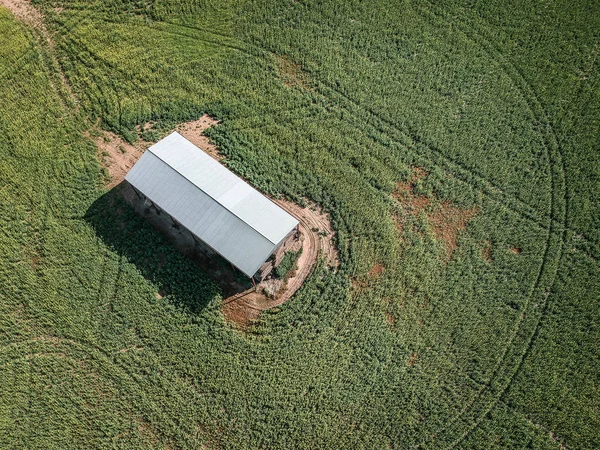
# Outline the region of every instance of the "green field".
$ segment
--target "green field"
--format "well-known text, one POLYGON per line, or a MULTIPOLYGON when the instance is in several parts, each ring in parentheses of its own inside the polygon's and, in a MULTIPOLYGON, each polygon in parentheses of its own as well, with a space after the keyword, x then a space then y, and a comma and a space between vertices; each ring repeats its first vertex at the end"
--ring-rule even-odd
POLYGON ((33 0, 52 39, 0 8, 0 449, 128 448, 337 449, 366 448, 591 449, 600 447, 600 5, 595 0, 490 0, 483 2, 259 0, 33 0), (331 214, 342 264, 335 274, 321 263, 291 301, 265 314, 249 333, 238 330, 222 317, 220 288, 103 185, 103 174, 89 130, 98 126, 134 141, 140 138, 136 125, 157 122, 143 137, 153 141, 179 124, 208 113, 222 121, 208 131, 230 168, 267 194, 317 202, 331 214), (448 212, 471 211, 451 250, 439 233, 449 226, 448 212), (428 199, 423 209, 413 207, 419 199, 428 199), (398 193, 412 179, 410 191, 398 193))

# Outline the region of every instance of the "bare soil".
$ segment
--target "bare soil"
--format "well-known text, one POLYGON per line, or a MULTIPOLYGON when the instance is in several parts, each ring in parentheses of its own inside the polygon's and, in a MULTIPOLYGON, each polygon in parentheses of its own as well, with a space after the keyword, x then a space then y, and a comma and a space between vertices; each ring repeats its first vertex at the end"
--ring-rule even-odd
POLYGON ((309 75, 304 71, 300 65, 295 63, 286 55, 281 55, 276 59, 278 72, 284 85, 291 88, 297 87, 306 90, 310 89, 309 85, 310 81, 309 75))
POLYGON ((42 30, 45 34, 47 38, 48 35, 47 30, 46 30, 41 13, 33 6, 29 0, 0 0, 0 4, 10 10, 15 17, 16 18, 24 22, 30 26, 42 30))
POLYGON ((492 253, 491 242, 487 241, 483 243, 482 248, 482 256, 485 261, 489 263, 493 261, 492 257, 492 253))
POLYGON ((411 367, 414 365, 418 358, 418 354, 416 352, 412 352, 408 360, 407 364, 411 367))
POLYGON ((220 123, 208 115, 204 114, 199 120, 183 123, 177 127, 177 131, 183 136, 195 145, 207 153, 215 159, 219 161, 222 159, 222 155, 220 155, 216 146, 210 142, 208 137, 204 136, 203 133, 206 129, 220 123))
MULTIPOLYGON (((154 143, 140 140, 133 144, 129 144, 118 135, 95 127, 92 131, 87 133, 87 137, 95 141, 98 149, 98 157, 102 164, 107 170, 110 178, 105 185, 109 188, 113 188, 122 182, 129 171, 147 148, 154 143)), ((176 130, 186 138, 218 161, 222 159, 215 145, 211 144, 208 138, 202 134, 207 128, 219 123, 208 115, 204 115, 200 119, 179 125, 176 130)), ((146 130, 152 127, 153 123, 148 123, 143 126, 138 131, 146 130)))
POLYGON ((516 254, 521 254, 522 250, 520 247, 513 247, 509 250, 512 252, 516 254))
POLYGON ((102 130, 95 130, 94 137, 87 133, 87 137, 95 141, 98 151, 98 157, 103 166, 107 169, 110 178, 105 185, 109 188, 113 188, 124 180, 125 176, 145 151, 152 143, 143 141, 139 141, 134 145, 130 144, 125 141, 118 135, 114 133, 102 130))
POLYGON ((357 277, 352 280, 352 287, 358 290, 362 291, 366 289, 379 279, 385 271, 385 267, 380 263, 375 263, 371 268, 367 274, 362 276, 357 277))
MULTIPOLYGON (((419 168, 414 168, 409 182, 399 182, 393 195, 405 211, 410 215, 419 216, 423 211, 437 240, 443 243, 446 251, 446 257, 448 261, 458 246, 458 236, 461 230, 465 229, 467 224, 477 213, 477 209, 465 209, 448 202, 440 202, 435 198, 417 194, 415 190, 417 182, 427 176, 426 172, 419 168)), ((398 230, 403 231, 405 225, 401 218, 395 216, 398 230)))

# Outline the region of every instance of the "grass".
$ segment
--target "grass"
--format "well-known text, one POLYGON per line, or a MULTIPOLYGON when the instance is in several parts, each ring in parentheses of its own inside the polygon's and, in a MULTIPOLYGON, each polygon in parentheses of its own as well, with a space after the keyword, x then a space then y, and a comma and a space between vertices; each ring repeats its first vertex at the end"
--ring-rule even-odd
POLYGON ((596 3, 487 2, 466 8, 459 2, 249 2, 37 0, 55 45, 50 50, 33 32, 0 8, 0 100, 0 339, 0 447, 16 448, 390 448, 594 448, 598 446, 598 290, 600 249, 598 48, 596 3), (131 141, 140 138, 136 126, 153 120, 156 135, 208 111, 222 122, 208 131, 226 165, 266 193, 315 201, 332 214, 342 264, 336 274, 320 265, 292 300, 266 315, 250 334, 241 333, 223 321, 218 288, 112 192, 105 192, 95 146, 83 133, 97 121, 131 141), (471 211, 459 228, 450 256, 435 211, 471 211), (76 96, 79 109, 69 107, 46 55, 52 51, 76 96), (414 179, 415 167, 427 174, 411 185, 408 202, 396 193, 414 179))

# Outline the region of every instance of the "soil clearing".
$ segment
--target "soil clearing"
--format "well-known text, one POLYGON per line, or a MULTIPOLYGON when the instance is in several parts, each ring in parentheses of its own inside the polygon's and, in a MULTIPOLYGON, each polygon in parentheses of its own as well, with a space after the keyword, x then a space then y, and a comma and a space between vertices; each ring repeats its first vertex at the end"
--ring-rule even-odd
POLYGON ((50 39, 41 14, 36 8, 32 6, 31 2, 27 0, 0 0, 0 4, 10 10, 15 17, 30 26, 39 30, 50 43, 50 39))
MULTIPOLYGON (((434 198, 416 193, 416 184, 428 174, 421 168, 414 168, 412 176, 408 182, 399 182, 393 196, 406 212, 414 216, 419 216, 423 211, 437 240, 443 243, 446 251, 446 257, 449 261, 458 246, 458 233, 465 228, 467 224, 477 213, 477 209, 467 209, 461 208, 449 202, 439 202, 434 198)), ((404 222, 396 215, 397 227, 401 232, 404 228, 404 222)))
MULTIPOLYGON (((227 321, 242 330, 246 330, 259 318, 262 311, 281 305, 292 297, 311 273, 319 257, 324 257, 329 267, 336 268, 339 263, 338 252, 333 242, 335 234, 329 216, 316 205, 302 207, 290 201, 279 199, 270 199, 299 220, 299 236, 293 250, 303 249, 296 263, 296 267, 282 280, 271 278, 258 283, 256 288, 240 284, 234 271, 213 260, 208 261, 194 251, 194 241, 179 230, 173 229, 172 224, 165 219, 165 215, 157 215, 152 208, 135 208, 153 225, 167 236, 180 251, 193 259, 221 286, 224 296, 222 311, 227 321)), ((110 176, 107 187, 112 188, 122 184, 127 173, 148 147, 154 143, 139 140, 135 145, 127 143, 119 136, 113 133, 95 129, 94 137, 88 136, 96 142, 100 160, 110 176)), ((221 161, 222 157, 216 148, 202 132, 218 122, 206 114, 200 119, 179 125, 177 131, 216 160, 221 161)), ((135 206, 137 196, 124 186, 123 194, 128 202, 135 206)), ((143 130, 150 128, 152 124, 145 124, 143 130)))
POLYGON ((380 263, 375 263, 371 268, 368 273, 364 276, 354 278, 352 282, 352 287, 360 291, 363 291, 377 281, 385 271, 385 267, 380 263))
POLYGON ((300 65, 295 63, 286 55, 280 55, 276 60, 278 72, 282 79, 284 85, 291 88, 297 87, 304 90, 310 90, 309 85, 310 79, 308 74, 304 71, 300 65))

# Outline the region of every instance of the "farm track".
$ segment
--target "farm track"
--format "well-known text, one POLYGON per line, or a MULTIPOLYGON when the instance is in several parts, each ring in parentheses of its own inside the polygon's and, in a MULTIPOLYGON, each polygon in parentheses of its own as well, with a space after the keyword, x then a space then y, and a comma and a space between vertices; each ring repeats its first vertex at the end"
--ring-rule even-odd
MULTIPOLYGON (((539 211, 514 194, 505 191, 476 170, 445 154, 435 144, 425 142, 415 130, 407 128, 405 132, 394 123, 349 97, 331 84, 316 80, 322 87, 336 95, 341 96, 358 110, 369 112, 370 116, 379 124, 366 124, 384 135, 389 132, 382 124, 386 125, 394 129, 400 136, 399 142, 417 158, 423 161, 428 165, 442 168, 453 173, 463 182, 497 203, 505 207, 512 212, 543 229, 549 230, 551 224, 544 221, 548 220, 560 228, 554 232, 569 231, 578 235, 592 247, 598 245, 594 240, 569 227, 558 218, 545 216, 539 217, 539 211), (414 147, 418 144, 422 145, 437 157, 433 157, 420 152, 414 147)), ((274 55, 268 48, 245 42, 247 48, 231 45, 222 45, 223 46, 255 58, 260 62, 262 57, 274 55)), ((169 22, 155 22, 183 28, 194 32, 228 38, 230 37, 212 30, 169 22)), ((180 35, 192 39, 197 39, 198 35, 192 35, 172 30, 159 30, 172 34, 180 35)), ((596 260, 600 260, 600 250, 597 255, 590 254, 591 249, 580 249, 596 260)), ((358 113, 346 108, 347 112, 355 118, 365 119, 358 113)), ((220 45, 220 41, 210 40, 205 41, 215 45, 220 45)), ((323 94, 324 98, 329 98, 327 95, 323 94)), ((102 19, 110 23, 107 18, 102 19)))
MULTIPOLYGON (((99 346, 80 339, 44 335, 40 335, 33 338, 14 342, 0 347, 0 368, 6 370, 5 366, 19 360, 28 360, 39 357, 55 357, 72 360, 77 367, 81 367, 81 363, 93 361, 96 365, 89 364, 100 377, 112 380, 119 390, 135 397, 134 392, 143 392, 148 390, 148 384, 152 385, 154 390, 162 392, 166 389, 170 398, 175 398, 179 404, 190 404, 206 402, 205 395, 220 395, 216 392, 198 392, 196 388, 188 383, 171 376, 170 384, 162 381, 159 385, 154 378, 136 373, 133 367, 119 360, 120 350, 112 353, 105 350, 99 346)), ((129 403, 141 417, 149 417, 148 410, 161 419, 161 423, 152 423, 151 425, 157 434, 167 438, 158 430, 167 429, 178 430, 178 425, 173 418, 163 415, 160 405, 144 404, 144 398, 129 403)), ((153 358, 153 370, 157 373, 161 373, 163 377, 171 371, 155 362, 157 358, 153 358)), ((197 443, 189 440, 187 444, 193 447, 197 443)), ((185 435, 179 431, 178 436, 185 435)), ((148 352, 147 348, 140 351, 148 352)))
POLYGON ((40 55, 48 71, 50 83, 60 99, 64 107, 68 109, 71 105, 75 105, 76 112, 79 111, 77 99, 67 78, 64 73, 55 53, 55 44, 51 34, 45 25, 42 13, 28 1, 24 0, 0 0, 0 4, 12 12, 15 18, 28 26, 40 48, 36 49, 32 46, 40 55), (52 78, 58 75, 58 80, 52 78))
MULTIPOLYGON (((516 214, 536 224, 547 232, 546 245, 537 277, 531 289, 529 300, 524 309, 528 307, 532 297, 546 286, 552 287, 556 272, 558 263, 567 234, 568 203, 567 198, 564 163, 559 142, 538 96, 520 71, 483 37, 478 35, 475 27, 460 29, 466 38, 484 50, 512 81, 525 100, 533 117, 544 123, 544 141, 550 167, 551 185, 550 209, 538 218, 540 212, 515 195, 508 192, 486 179, 481 173, 446 155, 432 143, 423 142, 417 131, 408 127, 404 130, 374 110, 366 110, 371 120, 370 126, 382 133, 389 133, 388 126, 398 135, 413 154, 434 166, 441 167, 457 173, 462 181, 479 190, 487 196, 516 214), (418 150, 416 144, 422 145, 436 156, 426 155, 418 150), (547 276, 548 271, 555 272, 547 276), (560 242, 553 242, 560 237, 560 242)), ((530 328, 528 324, 522 325, 523 317, 515 324, 513 335, 493 371, 492 376, 483 386, 478 396, 455 418, 454 423, 459 423, 461 418, 467 416, 472 426, 462 433, 453 431, 452 425, 437 432, 435 440, 448 442, 448 448, 456 447, 479 425, 487 413, 499 402, 520 369, 531 349, 548 306, 547 298, 544 294, 541 314, 535 322, 536 313, 532 314, 535 324, 533 333, 527 332, 526 346, 519 349, 510 349, 520 332, 530 328), (485 402, 483 407, 477 408, 473 405, 489 393, 493 396, 485 402), (506 362, 511 354, 518 358, 518 367, 506 362), (477 416, 468 413, 473 410, 477 416)), ((316 80, 322 89, 352 105, 347 111, 355 117, 360 117, 353 109, 365 111, 365 107, 332 85, 316 80)), ((263 51, 255 53, 233 46, 207 40, 211 43, 245 53, 251 56, 263 56, 271 53, 267 49, 256 47, 263 51)), ((421 15, 435 15, 425 20, 444 19, 425 9, 421 15)), ((169 24, 207 33, 211 32, 177 24, 169 24)), ((89 52, 96 59, 112 70, 109 64, 89 52)), ((184 33, 177 33, 171 30, 160 30, 193 38, 184 33)), ((584 236, 591 244, 595 243, 584 236)))
MULTIPOLYGON (((553 285, 562 253, 562 249, 566 239, 568 211, 564 162, 559 142, 538 96, 520 71, 481 35, 475 33, 476 25, 462 28, 462 24, 455 24, 466 38, 486 52, 489 57, 502 69, 522 95, 535 119, 544 123, 546 132, 542 136, 544 140, 544 148, 547 155, 551 180, 551 189, 550 218, 545 249, 537 276, 523 309, 526 311, 533 297, 541 287, 547 265, 556 264, 548 277, 546 288, 542 296, 541 314, 530 313, 534 318, 533 331, 524 335, 524 347, 510 351, 514 341, 521 330, 526 327, 522 323, 529 312, 522 313, 515 324, 513 333, 490 378, 472 401, 444 428, 436 431, 431 439, 421 443, 422 445, 436 441, 450 448, 456 447, 474 430, 478 427, 488 413, 496 406, 515 378, 531 349, 543 318, 547 311, 549 292, 553 285), (467 429, 461 433, 452 427, 469 413, 467 429), (553 235, 560 234, 560 240, 554 257, 550 255, 553 235), (516 365, 506 363, 510 353, 515 353, 516 365), (492 398, 486 402, 481 400, 487 392, 491 392, 492 398), (484 405, 481 412, 474 411, 477 403, 484 405), (506 372, 506 380, 501 379, 502 369, 506 372), (555 229, 557 221, 560 225, 559 230, 555 229), (558 173, 553 169, 558 168, 558 173)), ((422 16, 428 15, 430 21, 434 18, 444 20, 429 9, 422 16)), ((436 23, 430 22, 436 27, 436 23)))

